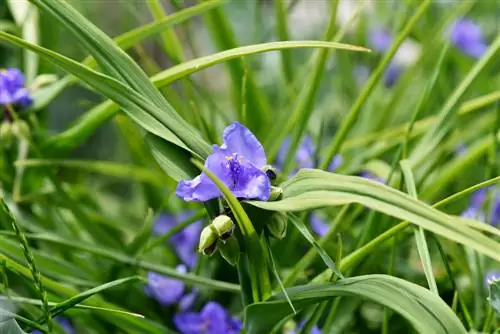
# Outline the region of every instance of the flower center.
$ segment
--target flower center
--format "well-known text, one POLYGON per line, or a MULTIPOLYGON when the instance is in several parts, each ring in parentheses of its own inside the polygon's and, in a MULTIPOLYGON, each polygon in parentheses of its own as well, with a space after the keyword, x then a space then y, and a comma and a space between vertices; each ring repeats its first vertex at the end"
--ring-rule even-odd
POLYGON ((237 154, 239 153, 233 153, 232 155, 228 156, 225 157, 227 161, 225 165, 226 168, 229 169, 229 172, 231 176, 232 182, 232 189, 234 190, 242 173, 243 169, 242 164, 243 160, 243 156, 239 155, 237 154))

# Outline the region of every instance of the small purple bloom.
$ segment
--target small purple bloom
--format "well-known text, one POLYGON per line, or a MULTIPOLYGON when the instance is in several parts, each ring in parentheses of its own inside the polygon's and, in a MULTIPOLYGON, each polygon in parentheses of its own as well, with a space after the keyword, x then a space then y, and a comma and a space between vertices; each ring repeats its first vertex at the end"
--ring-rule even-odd
POLYGON ((198 292, 194 289, 193 291, 187 294, 186 294, 179 300, 178 305, 180 311, 183 312, 190 310, 193 306, 198 296, 198 292))
POLYGON ((465 18, 462 18, 457 20, 454 24, 451 29, 450 38, 455 47, 461 51, 475 58, 480 58, 487 50, 488 46, 484 39, 480 26, 470 20, 465 18))
POLYGON ((372 48, 376 51, 382 53, 386 51, 390 48, 393 39, 390 33, 383 29, 375 29, 370 33, 369 38, 369 43, 372 48))
MULTIPOLYGON (((198 221, 191 224, 171 237, 169 241, 170 245, 172 246, 182 262, 191 268, 195 265, 198 257, 196 250, 198 243, 202 225, 201 221, 198 221)), ((176 216, 172 216, 167 214, 161 214, 155 222, 153 229, 154 233, 160 235, 164 235, 175 226, 192 216, 192 212, 185 212, 176 216)))
MULTIPOLYGON (((223 135, 223 143, 221 146, 213 145, 214 152, 207 159, 204 166, 213 173, 222 181, 226 184, 235 196, 239 198, 251 199, 268 200, 270 193, 270 181, 265 172, 260 169, 266 165, 267 161, 265 153, 261 144, 253 134, 245 127, 238 122, 234 122, 229 126, 225 128, 223 135)), ((222 196, 221 192, 205 173, 202 173, 191 181, 181 180, 177 187, 176 194, 186 201, 193 201, 202 202, 222 196)))
POLYGON ((384 75, 384 85, 388 88, 390 88, 394 86, 394 85, 398 80, 401 75, 402 71, 401 67, 392 63, 391 62, 387 68, 384 75))
POLYGON ((321 217, 314 213, 313 212, 310 216, 310 224, 313 231, 320 237, 324 236, 328 231, 329 229, 329 225, 325 223, 323 219, 321 217))
POLYGON ((5 69, 0 69, 0 105, 18 105, 22 107, 29 107, 33 101, 30 95, 28 90, 25 86, 25 80, 23 75, 18 69, 12 68, 5 69))
POLYGON ((485 287, 487 288, 492 282, 499 281, 500 279, 500 271, 498 270, 492 270, 488 272, 485 277, 485 287))
POLYGON ((179 313, 174 316, 173 321, 178 330, 183 334, 235 334, 240 332, 242 324, 238 319, 234 318, 219 304, 215 302, 208 302, 200 312, 189 312, 179 313))
POLYGON ((485 222, 485 215, 483 211, 479 208, 477 208, 470 206, 472 207, 468 207, 465 211, 462 212, 460 216, 464 218, 467 218, 477 220, 483 222, 485 222))
MULTIPOLYGON (((315 151, 316 149, 312 139, 310 136, 305 136, 302 140, 299 146, 295 155, 295 159, 296 169, 291 173, 294 174, 300 169, 305 168, 315 168, 316 166, 315 151)), ((285 161, 290 147, 290 139, 288 136, 283 142, 278 153, 276 161, 278 167, 282 169, 284 168, 285 161)), ((340 155, 336 155, 332 160, 329 166, 328 170, 332 172, 342 164, 342 158, 340 155)))
POLYGON ((470 200, 470 207, 474 208, 479 209, 484 205, 486 201, 489 188, 485 187, 478 190, 473 193, 470 200))
MULTIPOLYGON (((184 293, 185 285, 183 281, 177 279, 171 278, 152 272, 148 272, 148 283, 145 288, 145 293, 149 296, 154 298, 161 304, 165 306, 170 306, 175 304, 179 302, 184 293)), ((183 265, 179 265, 176 269, 177 271, 182 273, 186 273, 186 267, 183 265)))

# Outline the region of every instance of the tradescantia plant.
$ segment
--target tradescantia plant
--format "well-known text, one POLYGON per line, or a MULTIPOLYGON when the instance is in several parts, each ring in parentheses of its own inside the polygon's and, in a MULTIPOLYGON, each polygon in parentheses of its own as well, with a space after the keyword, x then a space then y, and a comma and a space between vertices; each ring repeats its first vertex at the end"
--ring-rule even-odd
MULTIPOLYGON (((429 1, 400 5, 395 33, 375 25, 367 35, 363 6, 346 20, 342 18, 343 1, 326 2, 326 29, 322 41, 289 41, 293 25, 286 24, 298 2, 274 1, 276 37, 281 41, 239 46, 227 12, 236 2, 209 0, 168 15, 159 0, 144 4, 154 21, 112 39, 66 0, 25 0, 9 4, 22 33, 0 32, 0 43, 23 49, 27 78, 15 66, 0 70, 1 145, 0 270, 2 300, 20 307, 3 309, 0 331, 8 333, 112 333, 311 333, 416 331, 422 333, 464 333, 477 330, 489 331, 498 325, 498 280, 493 271, 500 263, 498 148, 500 109, 490 107, 500 99, 497 76, 489 69, 500 49, 500 34, 484 35, 480 27, 465 17, 473 3, 456 4, 453 10, 438 9, 429 1), (86 112, 60 134, 50 134, 44 123, 45 108, 71 84, 80 84, 107 99, 86 112), (110 119, 119 130, 132 165, 108 161, 71 160, 65 156, 110 119), (183 42, 171 26, 202 13, 217 53, 187 60, 183 42), (39 16, 66 30, 90 55, 81 63, 33 36, 39 16), (215 93, 190 75, 221 62, 228 67, 230 93, 220 106, 215 93), (280 82, 276 92, 261 82, 272 70, 257 72, 246 56, 279 50, 281 63, 280 82), (163 51, 173 65, 163 71, 139 44, 156 33, 163 51), (55 82, 31 75, 40 62, 67 74, 55 82), (352 78, 353 62, 373 63, 380 58, 367 78, 352 78), (429 27, 431 11, 446 12, 446 17, 429 27), (460 71, 461 82, 449 82, 446 71, 460 71), (306 48, 314 49, 309 61, 298 61, 306 48), (465 114, 482 111, 481 116, 461 123, 465 114), (125 179, 117 192, 109 180, 125 179), (325 86, 345 92, 323 95, 325 86), (104 175, 100 177, 77 178, 90 172, 104 175), (404 56, 409 47, 420 59, 404 56), (356 44, 371 45, 375 52, 356 44), (486 77, 494 85, 480 83, 486 77)), ((489 5, 480 4, 485 16, 489 5)))

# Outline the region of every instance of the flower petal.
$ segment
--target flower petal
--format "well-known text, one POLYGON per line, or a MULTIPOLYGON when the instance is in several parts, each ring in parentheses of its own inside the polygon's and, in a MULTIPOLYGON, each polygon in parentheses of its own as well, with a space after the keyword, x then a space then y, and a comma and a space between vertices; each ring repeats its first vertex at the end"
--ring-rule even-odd
POLYGON ((184 313, 179 313, 175 314, 173 318, 173 322, 177 329, 183 334, 194 334, 205 333, 206 328, 206 324, 204 319, 202 315, 198 313, 190 312, 186 312, 184 313))
POLYGON ((261 144, 249 129, 237 122, 234 122, 224 129, 222 150, 226 150, 231 154, 236 153, 244 157, 248 161, 259 168, 267 164, 267 159, 263 148, 261 144))
POLYGON ((153 297, 161 304, 167 306, 175 304, 182 296, 184 292, 185 285, 182 281, 175 279, 169 278, 159 274, 152 272, 148 272, 148 284, 145 293, 153 297))
POLYGON ((220 333, 226 333, 227 322, 229 315, 225 309, 221 305, 216 302, 208 302, 203 308, 201 313, 206 323, 209 323, 209 333, 217 334, 220 333))
POLYGON ((237 183, 233 189, 233 193, 236 197, 250 199, 258 199, 263 201, 267 201, 269 199, 271 186, 270 181, 265 172, 251 164, 247 163, 242 164, 242 171, 237 183))

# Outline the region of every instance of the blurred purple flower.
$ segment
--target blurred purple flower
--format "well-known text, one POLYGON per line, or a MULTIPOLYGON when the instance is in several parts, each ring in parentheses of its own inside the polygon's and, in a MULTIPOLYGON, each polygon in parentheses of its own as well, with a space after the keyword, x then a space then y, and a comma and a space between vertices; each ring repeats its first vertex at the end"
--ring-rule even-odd
MULTIPOLYGON (((69 320, 65 318, 57 316, 55 319, 64 331, 64 333, 69 334, 76 334, 76 331, 69 320)), ((35 330, 31 333, 34 334, 42 334, 39 330, 35 330)))
POLYGON ((382 53, 387 51, 390 47, 393 39, 391 34, 385 30, 378 28, 380 29, 375 29, 370 32, 368 39, 369 39, 369 43, 372 49, 378 52, 382 53))
POLYGON ((459 50, 475 58, 480 58, 487 50, 488 46, 484 39, 480 26, 470 20, 465 18, 461 18, 456 21, 453 25, 451 29, 450 37, 451 41, 455 46, 459 50))
POLYGON ((18 105, 22 107, 29 107, 33 101, 28 90, 25 86, 25 80, 23 75, 18 69, 14 68, 8 68, 6 69, 0 69, 0 105, 18 105))
POLYGON ((394 86, 394 85, 398 80, 402 72, 402 68, 399 66, 392 63, 391 63, 386 70, 384 76, 384 85, 388 88, 390 88, 394 86))
POLYGON ((179 313, 174 316, 173 321, 178 330, 183 334, 235 334, 241 331, 242 322, 231 316, 226 309, 216 302, 208 302, 200 312, 185 312, 179 313))
MULTIPOLYGON (((316 168, 315 153, 316 149, 312 139, 310 136, 305 136, 302 140, 299 146, 295 155, 295 159, 296 169, 290 174, 295 174, 299 169, 306 168, 316 168)), ((276 162, 277 166, 283 170, 285 162, 290 146, 290 139, 288 136, 281 145, 277 155, 276 162)), ((342 158, 340 155, 336 155, 332 160, 329 166, 328 170, 332 172, 339 167, 342 163, 342 158)))
MULTIPOLYGON (((196 263, 198 256, 196 251, 202 226, 201 220, 191 224, 172 236, 169 241, 170 244, 174 249, 180 260, 190 268, 192 268, 196 263)), ((191 217, 194 213, 190 212, 185 212, 175 216, 164 214, 160 215, 153 227, 153 233, 160 235, 164 235, 175 226, 191 217)))
POLYGON ((487 288, 492 282, 500 280, 500 271, 498 270, 490 270, 485 276, 485 287, 487 288))
POLYGON ((313 212, 310 216, 310 224, 313 231, 320 237, 324 236, 328 231, 329 227, 321 217, 314 213, 313 212))
MULTIPOLYGON (((148 278, 148 283, 145 288, 145 293, 149 296, 154 298, 161 304, 165 306, 170 306, 178 303, 181 299, 184 293, 185 285, 183 281, 158 274, 154 272, 148 272, 147 276, 148 278)), ((187 269, 184 265, 180 265, 175 269, 181 273, 186 273, 187 269)))
POLYGON ((489 189, 488 187, 482 188, 474 192, 471 197, 469 202, 469 206, 461 213, 461 217, 473 219, 484 222, 486 221, 486 216, 484 212, 483 207, 486 201, 489 189))
MULTIPOLYGON (((245 127, 238 122, 234 122, 229 126, 225 128, 223 135, 223 143, 221 146, 213 145, 214 152, 207 159, 205 163, 205 167, 215 174, 217 177, 225 183, 236 197, 250 199, 268 200, 270 193, 270 181, 265 172, 260 169, 266 165, 267 161, 265 153, 261 144, 253 134, 245 127)), ((201 202, 220 197, 222 194, 218 188, 205 173, 202 173, 191 181, 181 180, 178 185, 176 192, 178 196, 182 198, 186 201, 194 201, 201 202)))

